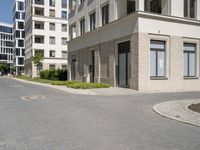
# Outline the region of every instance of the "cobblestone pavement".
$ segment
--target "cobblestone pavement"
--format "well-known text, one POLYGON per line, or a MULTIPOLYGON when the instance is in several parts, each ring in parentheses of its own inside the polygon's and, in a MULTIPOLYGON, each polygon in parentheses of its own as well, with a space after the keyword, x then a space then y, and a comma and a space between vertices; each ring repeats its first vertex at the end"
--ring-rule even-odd
POLYGON ((200 145, 199 141, 200 137, 200 128, 165 118, 155 113, 152 109, 154 105, 162 102, 179 100, 200 99, 200 92, 196 92, 147 94, 139 94, 123 96, 98 96, 76 95, 50 88, 21 82, 11 79, 0 77, 0 150, 200 150, 200 145))
POLYGON ((166 117, 169 118, 186 123, 187 123, 198 126, 200 127, 200 113, 195 112, 188 109, 188 105, 189 106, 193 104, 197 104, 200 103, 200 99, 196 100, 191 100, 177 101, 173 101, 165 102, 158 104, 153 107, 154 111, 161 115, 166 117))

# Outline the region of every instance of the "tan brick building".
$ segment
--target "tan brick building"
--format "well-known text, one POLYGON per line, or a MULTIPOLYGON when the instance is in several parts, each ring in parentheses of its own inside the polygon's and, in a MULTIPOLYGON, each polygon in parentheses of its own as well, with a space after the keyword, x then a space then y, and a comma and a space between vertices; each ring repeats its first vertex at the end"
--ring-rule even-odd
POLYGON ((69 16, 69 36, 71 39, 68 44, 69 53, 68 57, 69 76, 71 80, 77 80, 85 82, 98 82, 107 83, 116 86, 129 88, 142 91, 171 91, 200 90, 200 67, 199 58, 200 54, 199 50, 200 40, 200 0, 126 0, 103 0, 99 1, 95 0, 86 0, 84 1, 70 1, 69 6, 70 13, 69 16))

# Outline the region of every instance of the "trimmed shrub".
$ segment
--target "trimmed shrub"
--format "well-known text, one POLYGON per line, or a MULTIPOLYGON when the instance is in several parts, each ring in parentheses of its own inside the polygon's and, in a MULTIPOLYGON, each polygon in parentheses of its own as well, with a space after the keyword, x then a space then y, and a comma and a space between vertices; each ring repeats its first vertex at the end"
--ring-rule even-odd
POLYGON ((40 71, 40 78, 44 79, 53 80, 57 80, 66 81, 67 79, 67 71, 63 70, 59 70, 58 68, 58 70, 52 69, 50 70, 48 70, 40 71))
POLYGON ((71 88, 78 89, 86 89, 101 88, 108 88, 111 86, 107 84, 97 83, 86 83, 74 81, 68 81, 66 84, 66 86, 71 88))

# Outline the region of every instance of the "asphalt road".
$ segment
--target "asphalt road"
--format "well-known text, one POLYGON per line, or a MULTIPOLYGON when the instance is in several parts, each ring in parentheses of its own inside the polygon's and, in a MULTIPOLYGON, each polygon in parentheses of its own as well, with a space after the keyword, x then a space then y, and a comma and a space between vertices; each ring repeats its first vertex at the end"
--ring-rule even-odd
POLYGON ((200 98, 200 92, 169 93, 161 94, 139 94, 128 96, 89 96, 75 95, 57 90, 53 89, 21 82, 11 79, 0 77, 0 150, 200 150, 200 128, 165 118, 160 116, 152 111, 152 107, 156 104, 165 101, 173 100, 194 99, 200 98), (36 96, 38 95, 43 96, 47 99, 20 99, 24 96, 36 96))

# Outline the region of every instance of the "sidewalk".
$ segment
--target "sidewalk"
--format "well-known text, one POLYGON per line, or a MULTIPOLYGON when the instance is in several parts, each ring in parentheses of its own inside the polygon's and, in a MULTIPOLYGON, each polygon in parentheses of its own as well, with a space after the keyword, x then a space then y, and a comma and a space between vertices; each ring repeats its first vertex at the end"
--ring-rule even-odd
POLYGON ((175 120, 189 124, 195 125, 200 127, 200 113, 195 112, 189 109, 188 110, 188 106, 193 105, 191 104, 196 104, 200 103, 200 100, 185 100, 183 101, 170 101, 161 103, 154 106, 153 109, 154 111, 162 116, 175 120))
POLYGON ((69 88, 65 86, 59 86, 47 84, 35 82, 19 79, 14 78, 10 78, 21 82, 32 84, 38 85, 42 86, 56 89, 75 94, 86 95, 92 95, 107 96, 111 96, 128 95, 132 95, 139 94, 140 92, 130 89, 125 88, 113 87, 108 88, 92 89, 77 89, 69 88))

